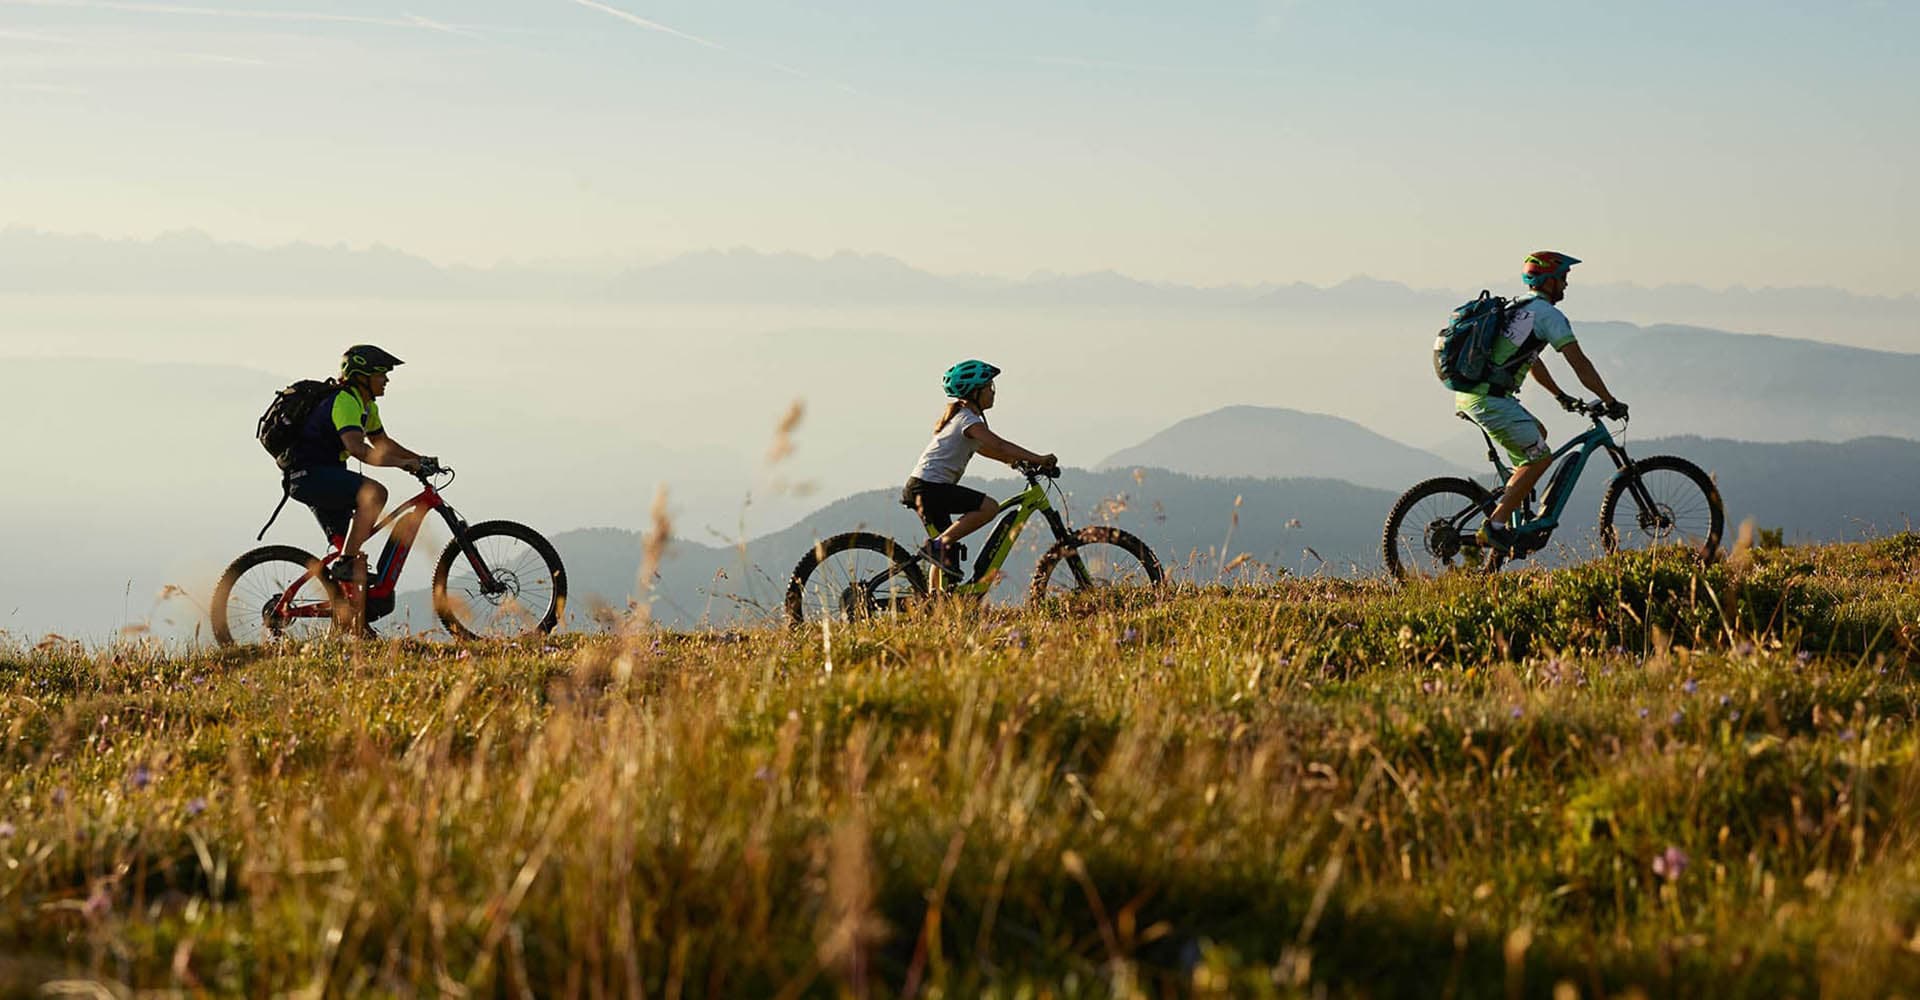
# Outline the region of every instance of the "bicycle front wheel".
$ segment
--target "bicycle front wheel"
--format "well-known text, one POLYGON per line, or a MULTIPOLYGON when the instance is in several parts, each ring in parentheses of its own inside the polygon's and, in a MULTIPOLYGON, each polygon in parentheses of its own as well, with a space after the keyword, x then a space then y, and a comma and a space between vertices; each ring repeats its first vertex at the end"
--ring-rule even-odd
POLYGON ((433 603, 439 619, 457 639, 506 639, 551 632, 563 618, 567 591, 565 571, 557 552, 545 538, 526 525, 508 521, 489 521, 474 525, 466 531, 466 547, 456 538, 442 553, 433 576, 433 603))
POLYGON ((1130 588, 1148 588, 1163 582, 1163 571, 1157 557, 1141 539, 1123 530, 1104 526, 1082 528, 1044 553, 1035 569, 1031 590, 1032 599, 1039 600, 1051 595, 1130 588))
POLYGON ((342 595, 337 585, 325 575, 318 558, 292 546, 274 545, 257 548, 240 556, 224 571, 213 592, 209 613, 215 640, 223 647, 263 644, 282 641, 303 642, 328 636, 334 631, 334 608, 341 607, 342 595))
POLYGON ((1606 552, 1631 551, 1670 547, 1683 548, 1710 562, 1717 553, 1724 529, 1724 513, 1721 497, 1710 475, 1691 462, 1672 456, 1658 456, 1636 461, 1610 481, 1601 506, 1599 522, 1600 539, 1606 552))
POLYGON ((853 532, 827 538, 815 544, 794 567, 785 601, 787 616, 794 625, 821 620, 843 621, 865 619, 901 611, 928 595, 927 582, 912 552, 889 538, 873 533, 853 532))
POLYGON ((1391 510, 1383 532, 1383 555, 1386 567, 1397 580, 1436 577, 1448 571, 1465 568, 1498 568, 1477 543, 1476 533, 1495 503, 1492 492, 1470 480, 1454 477, 1441 477, 1420 483, 1401 496, 1391 510))

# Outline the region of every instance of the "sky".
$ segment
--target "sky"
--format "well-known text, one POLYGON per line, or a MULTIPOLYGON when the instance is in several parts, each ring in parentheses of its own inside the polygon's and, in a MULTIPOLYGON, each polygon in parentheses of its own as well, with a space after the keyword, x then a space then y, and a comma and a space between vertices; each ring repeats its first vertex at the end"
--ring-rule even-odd
POLYGON ((1915 0, 1565 4, 1207 0, 1200 2, 760 0, 0 0, 0 224, 138 238, 190 227, 236 242, 388 244, 446 263, 658 257, 709 247, 890 253, 931 271, 1014 275, 1110 269, 1185 284, 1338 280, 1363 273, 1425 287, 1467 287, 1507 273, 1527 250, 1552 247, 1582 256, 1586 281, 1761 286, 1823 285, 1893 296, 1920 291, 1907 249, 1920 220, 1920 6, 1915 0))

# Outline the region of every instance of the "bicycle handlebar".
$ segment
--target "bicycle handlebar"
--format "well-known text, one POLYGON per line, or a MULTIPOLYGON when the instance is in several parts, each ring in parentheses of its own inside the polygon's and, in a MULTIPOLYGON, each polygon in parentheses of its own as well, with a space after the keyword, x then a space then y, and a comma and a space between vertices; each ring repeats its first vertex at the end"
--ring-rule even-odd
MULTIPOLYGON (((1575 399, 1572 404, 1562 404, 1568 411, 1589 417, 1596 421, 1609 418, 1610 409, 1608 404, 1600 400, 1587 400, 1575 399)), ((1624 420, 1628 418, 1624 414, 1615 419, 1624 420)))
POLYGON ((1057 479, 1061 473, 1059 465, 1040 465, 1034 463, 1016 462, 1012 464, 1016 470, 1029 478, 1040 478, 1057 479))
POLYGON ((440 464, 437 459, 423 458, 419 468, 413 474, 423 482, 433 476, 444 474, 450 474, 454 471, 450 467, 440 464))

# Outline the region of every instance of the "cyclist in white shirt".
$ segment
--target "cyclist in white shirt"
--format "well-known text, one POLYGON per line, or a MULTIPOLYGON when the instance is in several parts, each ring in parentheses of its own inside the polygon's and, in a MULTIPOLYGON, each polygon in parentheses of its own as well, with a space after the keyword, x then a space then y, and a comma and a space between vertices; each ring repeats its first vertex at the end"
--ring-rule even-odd
POLYGON ((943 387, 950 400, 935 426, 934 436, 921 455, 901 494, 901 504, 913 508, 927 524, 941 530, 920 551, 952 579, 959 580, 964 552, 958 541, 989 523, 998 511, 998 504, 985 494, 958 484, 975 452, 1009 464, 1018 462, 1046 466, 1057 466, 1056 455, 1036 453, 1004 439, 990 429, 983 412, 994 405, 996 394, 994 379, 1002 370, 983 361, 970 359, 951 366, 944 374, 943 387))

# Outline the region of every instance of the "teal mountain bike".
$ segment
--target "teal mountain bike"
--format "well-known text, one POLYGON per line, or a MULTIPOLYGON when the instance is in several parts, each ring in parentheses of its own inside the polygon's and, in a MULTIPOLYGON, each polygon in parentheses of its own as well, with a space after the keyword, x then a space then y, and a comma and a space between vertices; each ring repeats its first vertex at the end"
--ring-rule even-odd
POLYGON ((1671 455, 1632 460, 1603 423, 1605 404, 1593 400, 1569 407, 1591 419, 1594 427, 1573 438, 1552 454, 1558 464, 1549 477, 1537 513, 1532 496, 1514 518, 1515 547, 1508 553, 1481 546, 1475 537, 1512 473, 1489 436, 1482 432, 1499 479, 1491 490, 1465 478, 1443 477, 1424 481, 1403 494, 1392 507, 1383 532, 1383 553, 1387 568, 1397 578, 1434 576, 1456 568, 1498 569, 1508 559, 1526 558, 1546 546, 1590 457, 1598 450, 1610 458, 1617 471, 1604 492, 1597 535, 1606 552, 1671 546, 1685 548, 1706 561, 1716 557, 1725 527, 1722 497, 1710 476, 1691 462, 1671 455))
MULTIPOLYGON (((997 580, 1025 525, 1036 513, 1051 528, 1055 543, 1040 557, 1030 585, 1033 598, 1125 587, 1154 587, 1163 581, 1162 567, 1151 549, 1137 536, 1110 526, 1093 526, 1071 531, 1062 512, 1049 501, 1049 486, 1057 493, 1058 468, 1019 464, 1014 467, 1028 480, 1025 491, 998 504, 1002 515, 989 535, 967 581, 954 580, 917 550, 883 535, 858 530, 818 541, 796 564, 784 602, 789 619, 795 624, 820 620, 863 619, 900 612, 942 593, 983 599, 997 580)), ((930 538, 944 526, 924 524, 930 538)))

